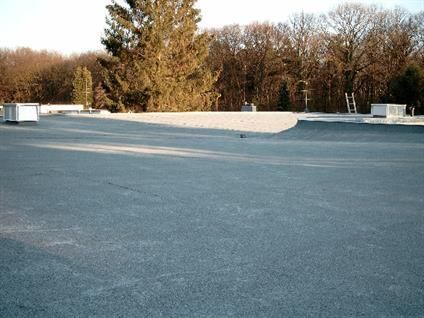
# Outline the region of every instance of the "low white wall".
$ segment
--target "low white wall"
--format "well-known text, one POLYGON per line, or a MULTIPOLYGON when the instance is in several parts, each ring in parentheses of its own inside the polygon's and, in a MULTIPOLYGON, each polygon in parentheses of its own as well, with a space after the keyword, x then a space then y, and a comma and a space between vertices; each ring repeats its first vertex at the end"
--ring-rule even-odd
POLYGON ((41 114, 55 113, 69 111, 80 111, 84 110, 84 106, 82 105, 64 105, 56 104, 58 105, 53 105, 47 104, 49 105, 41 105, 41 114))

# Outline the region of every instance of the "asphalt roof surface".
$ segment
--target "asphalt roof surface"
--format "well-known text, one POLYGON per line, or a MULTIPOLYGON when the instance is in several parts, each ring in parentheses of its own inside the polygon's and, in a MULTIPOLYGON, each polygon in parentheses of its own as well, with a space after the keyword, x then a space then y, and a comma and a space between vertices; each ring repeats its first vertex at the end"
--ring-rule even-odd
POLYGON ((424 316, 424 127, 333 123, 301 122, 295 128, 280 134, 247 134, 244 139, 235 131, 188 129, 91 118, 45 117, 36 125, 0 125, 0 317, 287 317, 324 316, 407 317, 424 316))

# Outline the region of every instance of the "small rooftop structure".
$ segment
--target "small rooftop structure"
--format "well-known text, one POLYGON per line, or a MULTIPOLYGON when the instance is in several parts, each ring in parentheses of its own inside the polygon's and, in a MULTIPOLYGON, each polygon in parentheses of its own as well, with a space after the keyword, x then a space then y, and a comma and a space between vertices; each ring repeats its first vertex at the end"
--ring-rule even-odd
POLYGON ((241 110, 243 112, 255 112, 257 111, 256 107, 253 103, 249 104, 250 103, 245 102, 244 106, 243 104, 241 110))
POLYGON ((405 117, 406 115, 406 105, 394 104, 371 104, 371 113, 373 117, 395 118, 401 117, 405 117))
POLYGON ((3 105, 3 121, 8 122, 38 122, 40 115, 40 105, 37 103, 8 103, 3 105))

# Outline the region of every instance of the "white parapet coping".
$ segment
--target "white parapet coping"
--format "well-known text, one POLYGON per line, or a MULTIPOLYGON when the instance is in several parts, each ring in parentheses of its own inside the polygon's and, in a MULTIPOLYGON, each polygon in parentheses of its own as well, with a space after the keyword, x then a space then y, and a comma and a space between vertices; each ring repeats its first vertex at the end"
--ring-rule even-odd
POLYGON ((416 116, 412 117, 408 116, 402 117, 375 117, 371 114, 359 114, 337 113, 298 113, 297 116, 298 120, 303 121, 309 121, 337 123, 346 123, 369 124, 378 124, 401 125, 417 125, 424 126, 424 116, 416 116))
POLYGON ((84 106, 79 104, 48 104, 46 105, 41 105, 41 114, 57 113, 62 112, 73 112, 71 111, 79 112, 84 110, 84 106))
POLYGON ((405 117, 406 115, 406 105, 394 104, 371 104, 371 113, 373 117, 395 118, 401 117, 405 117))
POLYGON ((49 104, 47 105, 41 105, 41 114, 61 113, 66 114, 73 115, 86 114, 84 113, 95 114, 108 114, 111 112, 110 111, 102 109, 95 109, 90 107, 89 109, 84 109, 84 106, 80 104, 61 104, 53 105, 49 104))

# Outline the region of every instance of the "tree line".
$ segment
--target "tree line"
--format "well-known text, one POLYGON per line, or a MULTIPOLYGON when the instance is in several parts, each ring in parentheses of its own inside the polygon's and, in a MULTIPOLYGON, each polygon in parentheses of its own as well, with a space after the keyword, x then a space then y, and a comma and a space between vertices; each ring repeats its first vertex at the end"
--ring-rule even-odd
POLYGON ((66 57, 54 52, 36 51, 26 48, 0 50, 0 102, 35 101, 42 103, 69 103, 89 97, 90 105, 117 111, 179 111, 202 110, 239 111, 243 102, 253 102, 262 111, 288 110, 299 111, 304 109, 305 91, 308 95, 308 108, 313 111, 342 112, 346 110, 345 93, 354 93, 360 112, 369 112, 371 103, 382 102, 405 103, 416 106, 418 112, 424 113, 424 12, 412 14, 401 8, 386 10, 378 7, 352 3, 342 4, 323 16, 303 13, 294 14, 284 23, 254 23, 246 26, 232 25, 217 29, 199 31, 197 26, 201 16, 199 10, 194 8, 195 0, 152 0, 138 1, 126 0, 123 4, 114 0, 108 7, 107 27, 102 41, 106 52, 92 52, 66 57), (81 89, 87 90, 87 77, 90 82, 90 94, 81 95, 81 89))
POLYGON ((0 49, 0 103, 9 102, 17 102, 34 101, 45 104, 52 103, 71 103, 73 100, 73 92, 74 88, 73 83, 77 68, 86 67, 96 84, 102 82, 102 69, 96 60, 105 53, 89 52, 68 57, 62 55, 56 52, 40 51, 36 51, 29 48, 19 48, 14 50, 8 49, 0 49))
POLYGON ((346 111, 345 93, 354 93, 361 112, 369 112, 371 103, 386 101, 402 103, 424 103, 423 96, 424 87, 422 82, 424 62, 424 11, 414 16, 403 9, 383 10, 377 7, 358 4, 342 4, 324 16, 302 13, 291 16, 288 22, 276 24, 268 23, 256 23, 246 26, 233 25, 212 31, 215 36, 210 49, 209 62, 212 68, 220 72, 216 88, 221 95, 219 106, 219 110, 238 110, 240 104, 246 101, 254 102, 263 110, 275 110, 285 105, 281 102, 287 89, 289 93, 291 110, 304 110, 304 93, 307 89, 310 97, 309 106, 313 111, 336 112, 346 111), (400 87, 399 76, 413 76, 416 87, 400 87), (421 90, 421 97, 412 101, 408 99, 407 92, 403 95, 402 90, 421 90))

